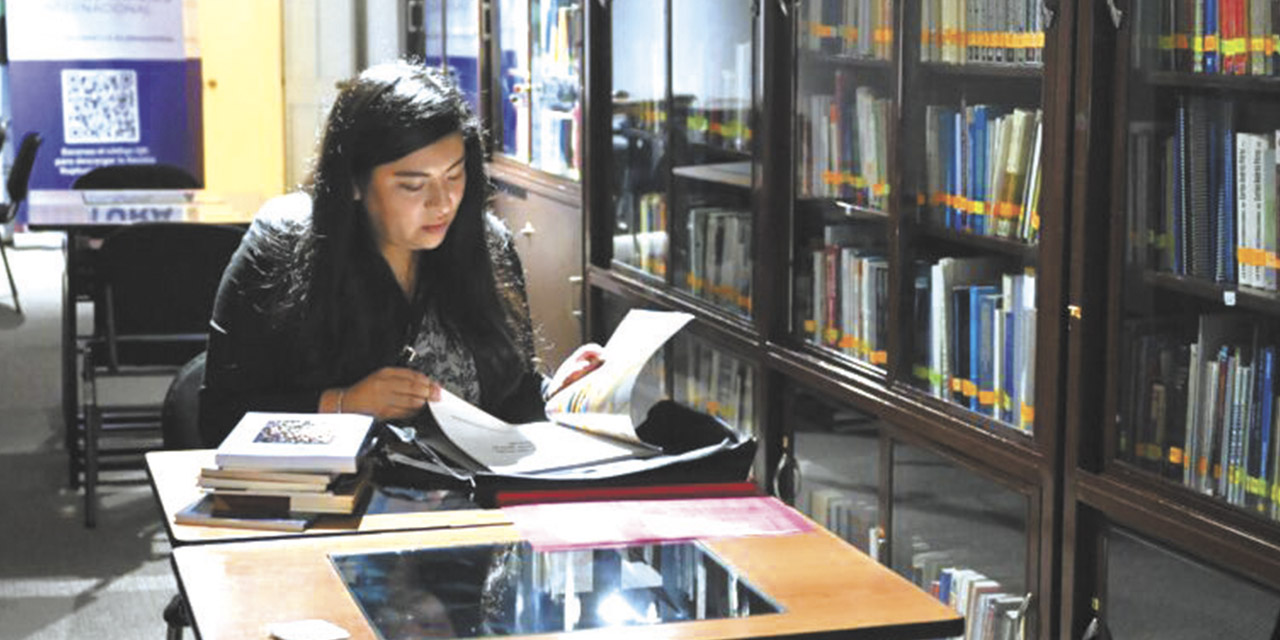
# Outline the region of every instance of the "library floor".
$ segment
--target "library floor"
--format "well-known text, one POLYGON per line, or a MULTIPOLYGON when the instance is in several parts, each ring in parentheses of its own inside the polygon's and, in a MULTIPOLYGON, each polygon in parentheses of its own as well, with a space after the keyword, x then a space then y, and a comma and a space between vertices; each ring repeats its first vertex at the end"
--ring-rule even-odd
POLYGON ((177 588, 168 563, 169 547, 143 472, 118 472, 105 476, 97 529, 86 529, 82 523, 82 495, 67 488, 67 460, 62 443, 59 354, 60 292, 63 263, 61 249, 45 247, 60 236, 32 233, 8 251, 26 315, 19 317, 14 311, 7 284, 0 275, 0 609, 0 637, 9 640, 49 640, 67 638, 163 638, 166 631, 160 612, 177 588))

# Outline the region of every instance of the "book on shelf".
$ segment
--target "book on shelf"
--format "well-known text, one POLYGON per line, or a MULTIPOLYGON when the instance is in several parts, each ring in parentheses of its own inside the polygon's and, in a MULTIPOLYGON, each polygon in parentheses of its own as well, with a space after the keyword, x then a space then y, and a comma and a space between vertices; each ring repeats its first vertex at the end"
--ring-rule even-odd
POLYGON ((1034 422, 1035 277, 1033 273, 1011 274, 999 272, 999 263, 991 258, 960 258, 944 257, 934 264, 918 264, 913 297, 916 305, 916 378, 925 381, 933 394, 1027 432, 1031 432, 1034 422))
POLYGON ((888 124, 891 120, 892 103, 867 85, 854 87, 853 73, 839 69, 834 75, 832 94, 814 93, 808 96, 807 106, 799 115, 800 130, 807 132, 801 139, 801 160, 800 193, 806 197, 846 199, 853 204, 882 211, 888 209, 888 124))
POLYGON ((920 35, 919 56, 922 61, 961 65, 968 63, 1009 64, 1037 63, 1043 61, 1044 33, 1044 17, 1035 0, 921 0, 919 29, 920 35))
POLYGON ((1122 390, 1122 408, 1117 450, 1120 457, 1204 494, 1275 519, 1277 453, 1276 368, 1277 337, 1263 319, 1237 313, 1215 313, 1196 316, 1129 322, 1125 328, 1129 350, 1125 356, 1126 385, 1122 390))
POLYGON ((440 429, 440 437, 426 436, 439 452, 458 464, 475 471, 486 470, 501 473, 546 473, 615 460, 656 455, 662 451, 637 437, 632 412, 632 398, 637 378, 654 353, 693 318, 687 313, 630 310, 601 351, 602 366, 549 397, 545 406, 548 421, 513 424, 502 421, 444 389, 440 399, 427 403, 440 429))
POLYGON ((337 473, 355 473, 362 453, 372 430, 373 418, 362 414, 344 413, 327 414, 255 412, 247 412, 218 447, 215 454, 215 463, 219 468, 254 469, 266 471, 295 471, 337 473))
POLYGON ((869 223, 847 223, 823 227, 822 247, 812 250, 812 271, 797 289, 801 328, 807 341, 839 351, 860 360, 883 366, 887 361, 887 322, 888 264, 879 240, 883 231, 869 223))
POLYGON ((1276 21, 1280 16, 1280 7, 1272 0, 1180 0, 1176 2, 1148 3, 1158 7, 1159 15, 1140 22, 1143 47, 1159 53, 1150 57, 1158 61, 1162 70, 1205 74, 1271 76, 1276 74, 1277 34, 1280 28, 1276 21))
POLYGON ((1128 254, 1131 264, 1206 281, 1228 288, 1241 287, 1271 292, 1278 290, 1278 228, 1277 131, 1244 131, 1235 125, 1235 106, 1231 101, 1181 93, 1177 98, 1172 131, 1164 132, 1148 122, 1131 128, 1129 226, 1131 230, 1128 254))
POLYGON ((742 360, 700 341, 691 339, 677 343, 676 366, 673 372, 673 397, 677 401, 717 417, 736 430, 745 434, 753 433, 755 419, 753 398, 754 380, 754 370, 742 360))
POLYGON ((806 50, 834 55, 883 60, 890 58, 893 40, 893 25, 894 6, 889 0, 854 1, 844 0, 814 0, 807 3, 805 13, 802 17, 799 44, 806 50))
POLYGON ((1039 222, 1036 213, 1039 191, 1043 125, 1042 111, 979 104, 956 107, 928 104, 925 109, 925 156, 924 195, 926 219, 931 223, 967 233, 1033 242, 1038 238, 1039 222))
POLYGON ((695 295, 714 302, 736 312, 749 313, 751 309, 751 276, 752 272, 751 247, 751 216, 749 211, 711 206, 695 206, 688 211, 687 229, 689 241, 688 270, 685 277, 686 288, 695 295))

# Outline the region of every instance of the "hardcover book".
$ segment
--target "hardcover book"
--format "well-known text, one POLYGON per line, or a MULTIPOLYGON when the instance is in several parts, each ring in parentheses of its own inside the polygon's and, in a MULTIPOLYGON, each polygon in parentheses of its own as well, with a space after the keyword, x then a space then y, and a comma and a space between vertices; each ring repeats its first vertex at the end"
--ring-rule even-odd
POLYGON ((262 470, 337 473, 355 473, 362 450, 373 425, 373 417, 359 414, 327 414, 248 412, 217 449, 215 461, 219 468, 258 469, 262 470))

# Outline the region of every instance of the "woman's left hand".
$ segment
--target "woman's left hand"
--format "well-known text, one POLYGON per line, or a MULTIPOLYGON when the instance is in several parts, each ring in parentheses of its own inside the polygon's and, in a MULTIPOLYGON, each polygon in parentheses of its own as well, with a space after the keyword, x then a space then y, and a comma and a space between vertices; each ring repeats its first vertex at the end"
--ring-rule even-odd
POLYGON ((588 343, 579 347, 559 366, 548 387, 552 391, 547 395, 550 397, 582 378, 599 367, 604 363, 602 347, 595 343, 588 343))

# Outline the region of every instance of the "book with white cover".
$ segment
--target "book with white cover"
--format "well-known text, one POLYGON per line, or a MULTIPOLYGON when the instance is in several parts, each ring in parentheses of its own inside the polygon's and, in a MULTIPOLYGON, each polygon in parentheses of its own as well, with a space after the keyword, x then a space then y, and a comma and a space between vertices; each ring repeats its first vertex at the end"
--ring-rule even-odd
POLYGON ((373 417, 361 414, 339 413, 322 414, 298 413, 248 412, 216 450, 215 463, 221 468, 267 469, 279 471, 310 471, 332 473, 355 473, 363 446, 373 425, 373 417))
POLYGON ((686 313, 631 310, 602 349, 600 367, 552 396, 544 406, 550 421, 510 425, 442 388, 440 399, 429 403, 432 414, 450 442, 477 463, 499 473, 539 473, 622 459, 656 455, 660 449, 641 441, 636 434, 632 415, 631 397, 637 377, 651 356, 693 317, 686 313))

